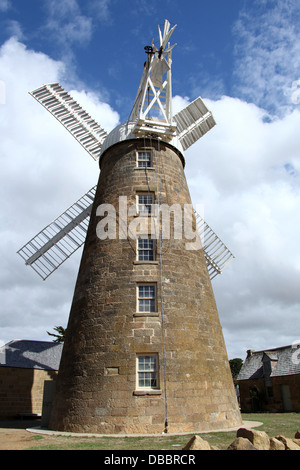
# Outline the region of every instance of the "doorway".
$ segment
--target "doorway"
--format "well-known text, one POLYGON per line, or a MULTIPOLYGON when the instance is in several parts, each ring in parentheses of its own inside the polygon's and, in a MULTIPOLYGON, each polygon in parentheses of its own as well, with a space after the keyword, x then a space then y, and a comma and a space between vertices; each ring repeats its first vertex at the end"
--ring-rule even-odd
POLYGON ((293 407, 292 406, 292 402, 290 393, 290 389, 289 385, 280 385, 282 399, 283 405, 283 410, 286 411, 292 411, 293 407))

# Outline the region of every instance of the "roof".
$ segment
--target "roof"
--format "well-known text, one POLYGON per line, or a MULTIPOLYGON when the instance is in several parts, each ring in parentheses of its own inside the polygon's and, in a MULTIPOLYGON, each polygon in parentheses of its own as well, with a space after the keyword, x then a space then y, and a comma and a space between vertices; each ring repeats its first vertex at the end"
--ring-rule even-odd
POLYGON ((269 376, 272 377, 290 375, 300 374, 300 343, 273 349, 258 351, 248 351, 248 354, 239 374, 237 380, 255 379, 264 377, 264 371, 263 364, 268 358, 272 365, 271 372, 269 376))
POLYGON ((13 340, 0 348, 0 367, 8 367, 23 368, 49 370, 58 370, 60 362, 63 345, 62 343, 58 343, 43 341, 21 340, 13 340))
MULTIPOLYGON (((137 139, 138 137, 134 132, 135 127, 137 122, 134 121, 127 121, 122 123, 112 130, 108 135, 104 141, 101 148, 100 153, 100 158, 107 149, 116 144, 122 141, 134 139, 137 139)), ((173 138, 167 141, 164 140, 164 142, 170 144, 178 150, 183 154, 183 148, 181 143, 177 136, 173 136, 173 138)), ((144 137, 140 139, 144 142, 144 138, 144 137)))

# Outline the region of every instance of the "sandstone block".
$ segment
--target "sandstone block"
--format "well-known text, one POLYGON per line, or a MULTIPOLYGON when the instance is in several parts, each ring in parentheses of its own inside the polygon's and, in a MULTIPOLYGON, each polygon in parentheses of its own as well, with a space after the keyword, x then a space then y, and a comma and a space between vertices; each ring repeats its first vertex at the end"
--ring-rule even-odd
POLYGON ((278 435, 280 436, 276 436, 276 440, 277 439, 283 443, 285 447, 285 450, 300 450, 300 446, 296 444, 293 440, 282 435, 278 435))
POLYGON ((238 437, 231 443, 227 449, 228 450, 257 450, 250 441, 246 438, 242 437, 238 437))
POLYGON ((207 441, 203 439, 199 436, 195 435, 196 436, 193 436, 183 449, 184 450, 212 450, 210 445, 207 441))
POLYGON ((258 450, 269 450, 270 446, 270 440, 268 436, 265 432, 261 431, 253 430, 252 429, 240 428, 237 432, 237 437, 242 437, 248 439, 253 445, 258 450))
POLYGON ((270 440, 270 450, 285 450, 285 445, 279 440, 277 438, 271 437, 270 440))

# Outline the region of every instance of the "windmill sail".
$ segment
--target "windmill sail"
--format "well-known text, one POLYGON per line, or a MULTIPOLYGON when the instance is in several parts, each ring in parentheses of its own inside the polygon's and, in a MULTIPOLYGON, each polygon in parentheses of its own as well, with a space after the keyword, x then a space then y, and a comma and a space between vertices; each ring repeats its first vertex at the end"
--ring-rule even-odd
POLYGON ((89 115, 58 83, 48 84, 29 93, 54 116, 73 136, 84 148, 94 160, 98 159, 100 150, 103 142, 107 136, 107 132, 93 119, 89 115))
POLYGON ((211 112, 207 108, 200 97, 199 97, 191 103, 185 108, 174 116, 174 120, 177 125, 178 137, 184 149, 185 150, 191 146, 207 132, 215 126, 215 121, 211 112))
POLYGON ((199 214, 194 210, 195 215, 199 233, 203 245, 203 249, 210 278, 211 280, 219 274, 221 274, 226 265, 235 257, 226 246, 211 228, 199 214))
MULTIPOLYGON (((89 223, 89 219, 96 190, 96 185, 75 203, 22 247, 17 253, 25 260, 25 264, 31 266, 40 276, 44 280, 48 277, 78 249, 82 246, 85 241, 87 231, 89 223)), ((207 266, 211 280, 223 271, 224 267, 235 257, 233 255, 211 228, 198 213, 194 210, 195 215, 200 237, 203 242, 203 248, 207 266)))
POLYGON ((44 280, 51 274, 67 259, 78 249, 82 246, 85 240, 93 202, 96 190, 96 185, 62 214, 39 233, 18 251, 18 254, 25 260, 25 264, 31 266, 44 280))
MULTIPOLYGON (((170 23, 166 19, 163 32, 159 29, 160 49, 156 48, 153 43, 145 48, 148 56, 130 118, 134 126, 133 132, 137 138, 143 138, 148 135, 155 136, 176 146, 180 143, 180 152, 187 149, 211 129, 216 123, 211 113, 199 97, 173 117, 172 110, 172 82, 171 77, 172 51, 176 44, 170 46, 169 41, 176 26, 170 29, 170 23)), ((25 263, 35 269, 44 280, 78 249, 84 243, 96 187, 94 187, 80 199, 18 251, 19 255, 25 259, 25 263)), ((29 94, 34 98, 60 122, 96 161, 101 152, 106 148, 107 144, 112 145, 110 139, 106 140, 107 134, 89 115, 58 83, 43 85, 29 94)), ((200 236, 204 240, 203 248, 209 273, 211 279, 222 272, 226 264, 234 258, 232 254, 206 222, 195 212, 196 219, 200 236)), ((126 135, 119 140, 129 139, 131 134, 126 135)))

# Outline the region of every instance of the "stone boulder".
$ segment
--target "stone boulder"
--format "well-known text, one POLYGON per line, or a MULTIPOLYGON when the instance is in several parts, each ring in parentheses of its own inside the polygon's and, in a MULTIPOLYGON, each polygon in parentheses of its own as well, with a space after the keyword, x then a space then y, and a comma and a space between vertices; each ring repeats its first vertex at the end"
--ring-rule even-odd
POLYGON ((182 450, 212 450, 211 446, 210 445, 207 441, 203 439, 199 436, 196 435, 192 437, 182 450))
POLYGON ((228 446, 227 450, 257 450, 249 440, 249 439, 242 437, 238 437, 228 446))
POLYGON ((274 437, 271 437, 270 440, 270 450, 285 450, 285 446, 282 441, 281 441, 274 437))
POLYGON ((254 430, 252 429, 240 428, 237 432, 237 437, 240 437, 248 439, 257 450, 269 450, 270 448, 270 440, 268 436, 265 432, 261 431, 254 430))
POLYGON ((299 450, 300 452, 300 446, 296 444, 293 440, 293 439, 288 438, 282 435, 278 435, 280 436, 276 436, 276 439, 280 441, 284 444, 285 448, 285 450, 299 450))

